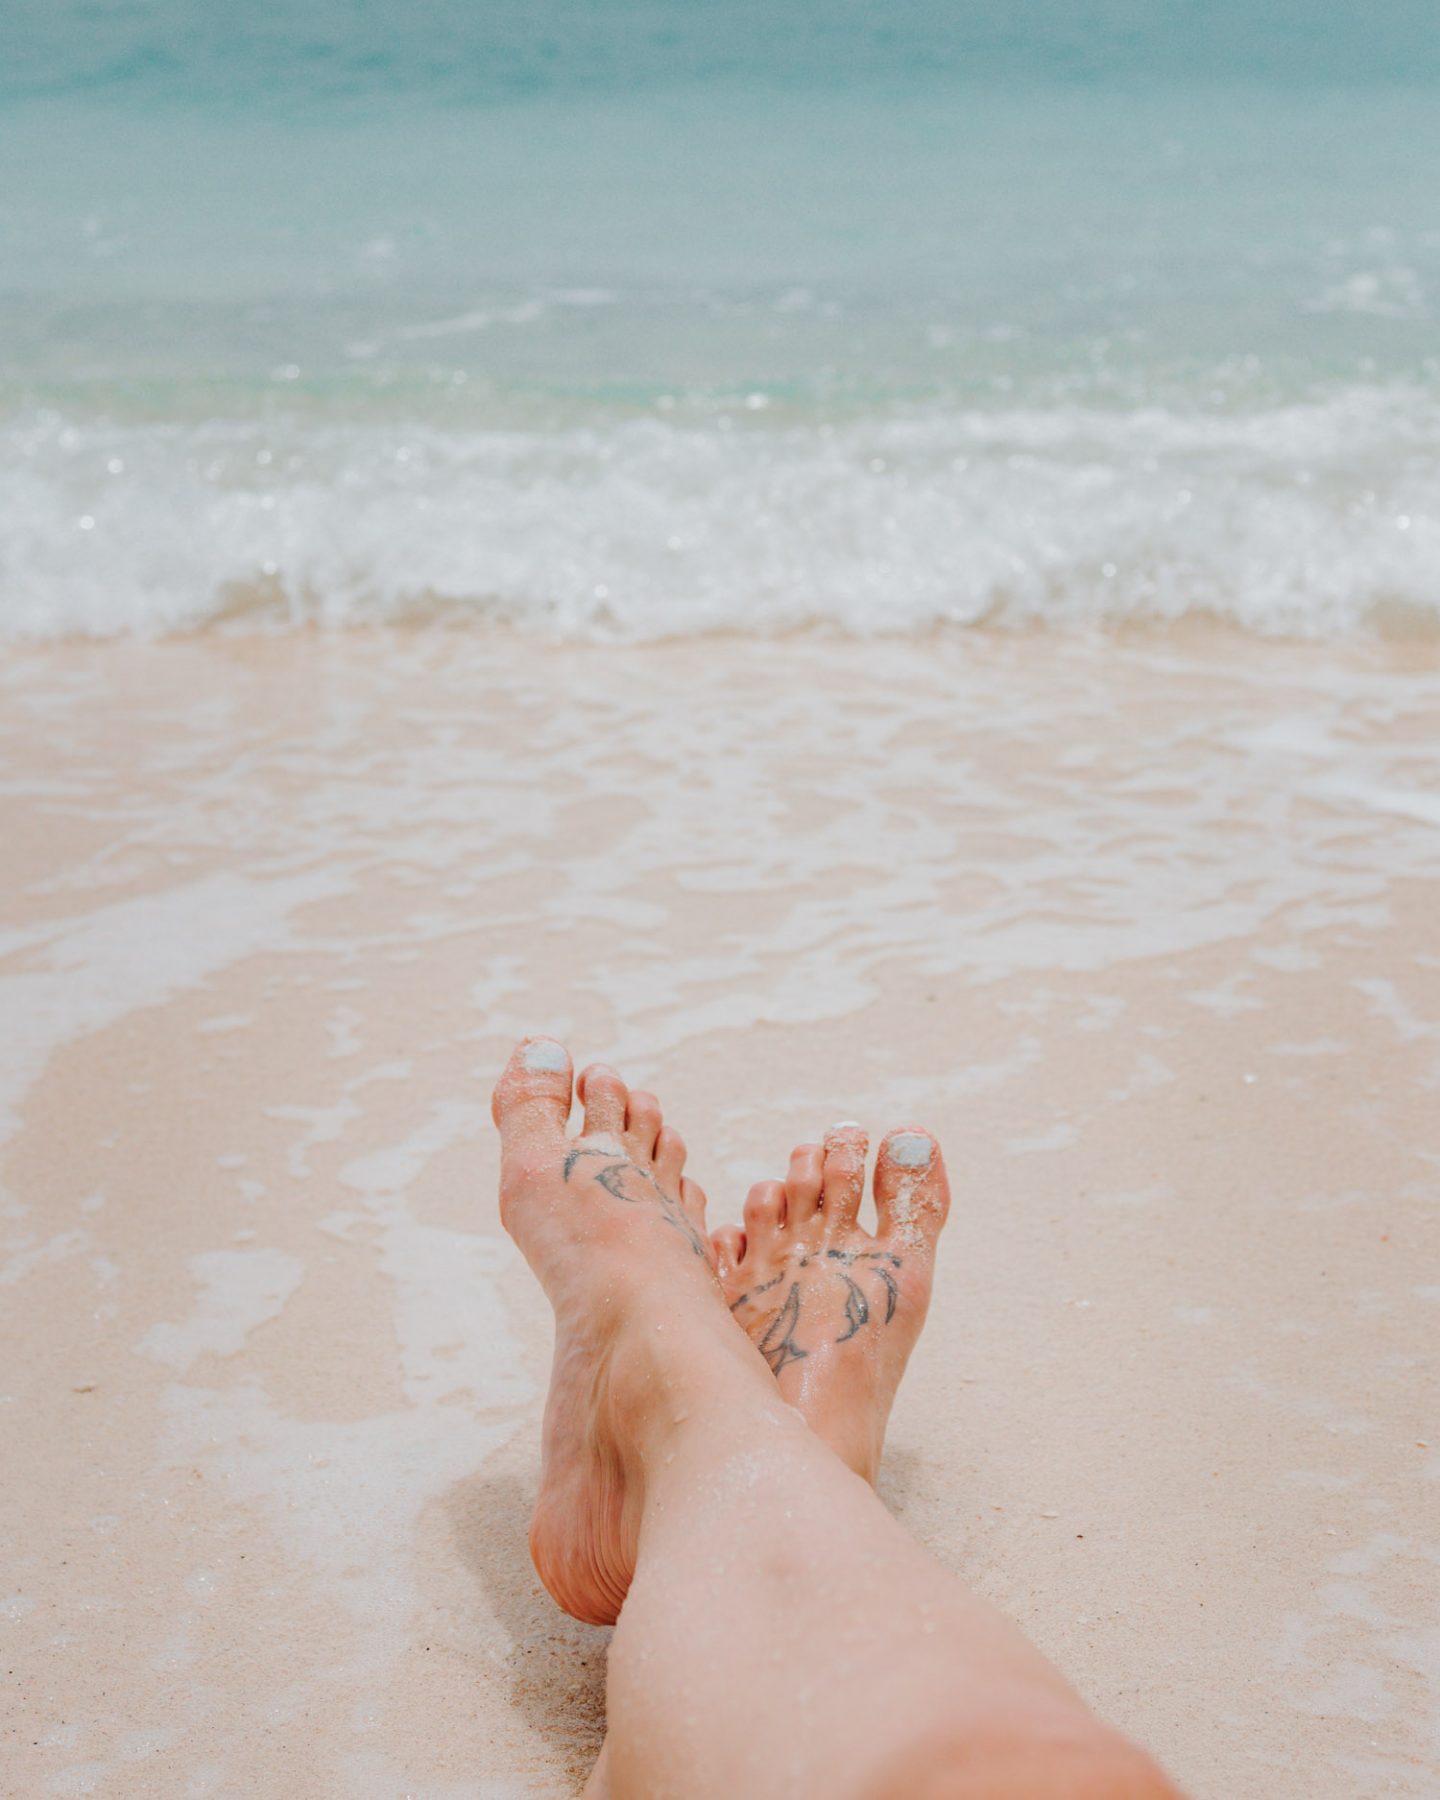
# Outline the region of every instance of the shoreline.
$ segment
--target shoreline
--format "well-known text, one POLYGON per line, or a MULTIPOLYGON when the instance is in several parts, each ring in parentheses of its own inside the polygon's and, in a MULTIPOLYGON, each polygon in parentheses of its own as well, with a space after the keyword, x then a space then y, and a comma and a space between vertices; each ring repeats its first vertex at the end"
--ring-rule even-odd
POLYGON ((1104 1714, 1149 1745, 1197 1800, 1262 1790, 1280 1800, 1425 1794, 1440 1700, 1428 1511, 1440 1479, 1433 1358, 1440 1235, 1440 964, 1432 926, 1440 855, 1440 646, 1279 644, 1192 625, 1155 636, 971 630, 934 639, 730 638, 638 646, 544 645, 516 631, 361 630, 9 648, 0 655, 0 829, 11 852, 0 934, 3 1401, 16 1588, 0 1598, 22 1685, 14 1777, 35 1792, 325 1792, 500 1797, 573 1794, 599 1741, 604 1635, 565 1621, 539 1589, 522 1551, 550 1333, 542 1299, 498 1226, 487 1086, 513 1036, 549 1030, 661 1093, 721 1223, 797 1141, 841 1116, 935 1128, 957 1187, 930 1322, 896 1409, 881 1491, 913 1531, 1021 1623, 1104 1714))

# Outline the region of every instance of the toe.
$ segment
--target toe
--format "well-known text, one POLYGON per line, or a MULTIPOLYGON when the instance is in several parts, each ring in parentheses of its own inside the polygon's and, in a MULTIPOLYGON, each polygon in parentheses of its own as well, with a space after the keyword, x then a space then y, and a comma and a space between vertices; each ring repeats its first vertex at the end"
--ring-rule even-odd
POLYGON ((780 1229, 784 1223, 786 1201, 784 1185, 777 1181, 767 1181, 753 1185, 744 1205, 744 1224, 747 1240, 753 1244, 762 1241, 780 1229))
POLYGON ((553 1038, 531 1036, 517 1045, 498 1081, 492 1099, 492 1114, 506 1149, 533 1138, 554 1138, 563 1135, 571 1106, 571 1060, 564 1046, 553 1038))
POLYGON ((715 1254, 719 1275, 723 1285, 739 1273, 740 1266, 745 1257, 747 1246, 746 1234, 739 1226, 729 1225, 718 1229, 711 1235, 711 1244, 715 1254))
POLYGON ((663 1183, 673 1189, 679 1182, 686 1158, 686 1146, 680 1134, 670 1127, 666 1126, 659 1131, 655 1144, 654 1161, 657 1174, 663 1183))
POLYGON ((628 1093, 625 1085, 617 1073, 607 1065, 597 1063, 588 1066, 581 1074, 577 1083, 577 1093, 584 1107, 584 1136, 603 1135, 619 1137, 624 1131, 628 1093))
POLYGON ((785 1185, 787 1200, 787 1221, 798 1224, 814 1216, 820 1204, 825 1153, 820 1145, 805 1144, 792 1151, 785 1185))
POLYGON ((698 1183, 688 1178, 683 1178, 680 1183, 680 1199, 685 1210, 703 1231, 707 1199, 704 1191, 698 1183))
POLYGON ((890 1132, 880 1146, 873 1185, 881 1235, 932 1247, 949 1213, 948 1181, 938 1143, 931 1134, 915 1127, 890 1132))
POLYGON ((863 1196, 868 1140, 866 1133, 857 1124, 846 1122, 832 1128, 825 1137, 821 1205, 828 1223, 838 1226, 854 1225, 863 1196))
POLYGON ((660 1103, 654 1094, 642 1091, 631 1091, 628 1100, 624 1134, 631 1151, 646 1161, 653 1161, 656 1144, 663 1122, 660 1103))

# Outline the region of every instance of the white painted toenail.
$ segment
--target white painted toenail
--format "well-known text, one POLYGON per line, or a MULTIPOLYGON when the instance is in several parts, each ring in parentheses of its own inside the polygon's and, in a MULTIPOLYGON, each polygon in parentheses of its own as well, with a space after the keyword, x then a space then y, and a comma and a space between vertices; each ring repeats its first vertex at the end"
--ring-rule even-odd
POLYGON ((837 1131, 851 1129, 862 1129, 860 1122, 855 1120, 843 1120, 836 1123, 831 1129, 837 1131))
POLYGON ((892 1162, 902 1168, 917 1169, 927 1167, 932 1157, 932 1140, 920 1133, 898 1133, 889 1140, 889 1155, 892 1162))
POLYGON ((564 1047, 556 1041, 547 1039, 537 1039, 527 1044, 522 1051, 521 1062, 528 1071, 563 1072, 568 1068, 568 1059, 564 1047))

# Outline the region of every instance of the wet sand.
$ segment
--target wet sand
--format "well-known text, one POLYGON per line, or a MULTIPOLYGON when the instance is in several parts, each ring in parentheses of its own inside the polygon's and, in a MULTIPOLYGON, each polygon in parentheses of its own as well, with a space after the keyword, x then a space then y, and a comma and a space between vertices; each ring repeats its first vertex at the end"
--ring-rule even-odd
POLYGON ((0 1432, 5 1794, 484 1798, 573 1795, 599 1745, 605 1634, 566 1621, 539 1588, 523 1551, 550 1334, 543 1298, 499 1228, 487 1087, 514 1037, 547 1030, 661 1093, 719 1221, 736 1217, 746 1188, 836 1117, 929 1124, 947 1145, 957 1196, 930 1323, 897 1408, 882 1490, 934 1553, 1019 1619, 1104 1713, 1149 1744, 1199 1800, 1433 1800, 1440 1791, 1440 927, 1440 669, 1432 652, 1307 650, 1220 636, 1095 640, 970 634, 925 644, 777 643, 547 651, 508 636, 430 631, 9 652, 0 669, 0 1432))

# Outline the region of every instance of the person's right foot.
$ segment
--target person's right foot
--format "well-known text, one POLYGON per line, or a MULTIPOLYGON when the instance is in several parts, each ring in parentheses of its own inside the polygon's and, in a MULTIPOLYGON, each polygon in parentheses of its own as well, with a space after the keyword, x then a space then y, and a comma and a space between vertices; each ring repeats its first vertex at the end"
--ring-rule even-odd
POLYGON ((644 1485, 643 1445, 660 1413, 679 1423, 715 1379, 735 1372, 754 1383, 763 1406, 770 1398, 764 1370, 751 1357, 726 1316, 704 1227, 704 1194, 682 1173, 686 1146, 664 1122, 655 1096, 629 1090, 614 1071, 597 1063, 582 1073, 577 1091, 585 1112, 581 1136, 565 1135, 571 1104, 571 1063, 563 1046, 550 1038, 529 1038, 516 1048, 496 1086, 492 1110, 502 1138, 501 1217, 546 1289, 556 1313, 555 1355, 545 1416, 543 1470, 531 1531, 532 1558, 545 1586, 564 1609, 587 1623, 613 1624, 628 1589, 636 1558, 644 1485))
POLYGON ((879 1229, 874 1237, 857 1223, 864 1187, 867 1141, 859 1127, 846 1125, 829 1132, 823 1146, 805 1144, 793 1151, 786 1182, 762 1182, 750 1190, 742 1227, 725 1227, 712 1234, 723 1288, 734 1317, 765 1357, 784 1397, 852 1469, 873 1483, 893 1398, 928 1309, 936 1242, 949 1210, 948 1186, 938 1143, 920 1130, 892 1131, 880 1145, 873 1184, 879 1229))

